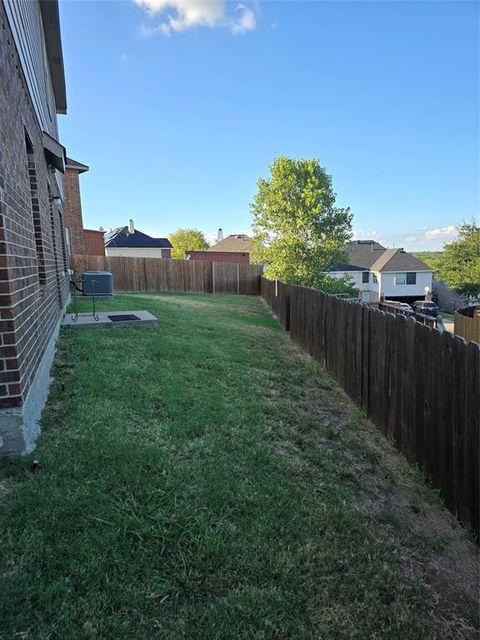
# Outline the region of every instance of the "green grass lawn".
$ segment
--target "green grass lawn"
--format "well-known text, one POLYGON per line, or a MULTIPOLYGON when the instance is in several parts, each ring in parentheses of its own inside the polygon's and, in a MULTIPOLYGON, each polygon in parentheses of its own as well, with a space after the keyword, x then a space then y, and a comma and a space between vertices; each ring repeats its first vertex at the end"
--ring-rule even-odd
POLYGON ((445 311, 440 310, 439 313, 441 316, 444 322, 450 323, 454 323, 454 315, 445 311))
POLYGON ((101 302, 101 310, 148 310, 159 318, 158 330, 132 328, 63 331, 60 341, 49 402, 42 421, 42 432, 35 455, 0 462, 0 639, 5 640, 162 640, 371 639, 476 638, 476 548, 416 472, 364 418, 322 368, 293 345, 258 297, 174 294, 136 294, 101 302), (40 459, 40 470, 30 473, 31 458, 40 459))

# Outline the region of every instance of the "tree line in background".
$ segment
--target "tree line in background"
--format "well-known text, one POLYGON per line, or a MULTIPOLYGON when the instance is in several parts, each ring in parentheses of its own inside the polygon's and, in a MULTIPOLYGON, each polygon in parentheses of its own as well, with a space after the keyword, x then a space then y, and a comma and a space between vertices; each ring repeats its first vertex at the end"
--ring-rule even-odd
POLYGON ((434 271, 435 278, 443 280, 457 293, 472 301, 480 300, 480 229, 475 220, 471 222, 463 222, 458 228, 458 238, 452 242, 445 245, 443 252, 420 252, 413 254, 428 264, 434 271))

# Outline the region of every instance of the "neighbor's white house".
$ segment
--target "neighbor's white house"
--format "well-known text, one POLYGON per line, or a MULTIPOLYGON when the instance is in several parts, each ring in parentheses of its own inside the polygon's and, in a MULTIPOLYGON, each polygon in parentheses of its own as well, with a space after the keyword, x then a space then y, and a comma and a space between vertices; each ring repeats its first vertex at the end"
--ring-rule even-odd
POLYGON ((329 275, 337 278, 347 276, 352 280, 359 291, 363 301, 374 301, 384 299, 408 302, 423 300, 432 292, 432 269, 427 265, 401 248, 395 249, 387 249, 375 241, 371 240, 360 240, 349 243, 347 250, 349 259, 348 263, 336 265, 329 275))
POLYGON ((114 229, 105 234, 105 255, 109 257, 113 256, 126 257, 136 257, 171 258, 171 252, 172 246, 167 238, 154 238, 146 234, 135 229, 133 220, 130 219, 127 226, 114 229))

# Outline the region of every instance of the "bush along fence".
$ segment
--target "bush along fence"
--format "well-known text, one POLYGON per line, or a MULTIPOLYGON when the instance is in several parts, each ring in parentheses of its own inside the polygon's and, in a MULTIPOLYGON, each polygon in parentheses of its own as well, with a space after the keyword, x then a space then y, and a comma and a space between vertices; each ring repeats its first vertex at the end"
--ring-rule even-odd
POLYGON ((363 409, 387 437, 392 438, 409 461, 419 465, 442 495, 448 508, 465 524, 470 525, 479 535, 479 440, 480 418, 480 344, 428 327, 406 316, 390 314, 357 302, 337 298, 309 288, 290 286, 261 278, 261 295, 294 341, 323 364, 358 406, 363 409))
POLYGON ((158 292, 163 291, 213 293, 229 293, 258 295, 260 291, 260 277, 262 273, 262 267, 258 265, 239 264, 153 258, 117 257, 74 255, 71 258, 73 270, 78 278, 85 271, 109 271, 113 273, 115 290, 122 292, 158 292))

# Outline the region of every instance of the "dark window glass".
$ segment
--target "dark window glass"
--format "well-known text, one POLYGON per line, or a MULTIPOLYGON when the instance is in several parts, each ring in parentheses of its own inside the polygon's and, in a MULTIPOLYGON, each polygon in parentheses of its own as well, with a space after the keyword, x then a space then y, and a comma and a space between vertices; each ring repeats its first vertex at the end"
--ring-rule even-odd
POLYGON ((406 277, 406 284, 408 285, 412 285, 416 284, 416 272, 407 272, 406 277))
POLYGON ((362 283, 368 283, 369 281, 369 272, 363 272, 362 275, 362 283))

